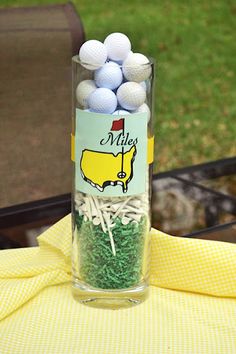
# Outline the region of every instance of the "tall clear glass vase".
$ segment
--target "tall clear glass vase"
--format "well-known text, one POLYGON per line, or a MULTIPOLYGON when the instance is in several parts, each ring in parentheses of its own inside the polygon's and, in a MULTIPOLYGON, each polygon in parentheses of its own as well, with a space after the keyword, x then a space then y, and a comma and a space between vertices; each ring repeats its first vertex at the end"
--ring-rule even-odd
POLYGON ((72 60, 73 75, 72 144, 72 158, 74 165, 74 181, 72 197, 72 292, 75 299, 91 306, 109 308, 127 307, 144 301, 148 294, 150 247, 150 205, 152 170, 154 141, 153 132, 153 106, 154 64, 153 60, 142 66, 130 68, 131 72, 138 70, 145 72, 146 79, 140 82, 127 81, 124 77, 121 85, 105 98, 106 91, 99 91, 96 82, 96 68, 91 68, 80 62, 77 55, 72 60), (99 112, 100 102, 98 97, 97 109, 94 109, 95 91, 101 93, 102 104, 111 104, 110 113, 99 112), (114 98, 117 102, 110 102, 114 98))

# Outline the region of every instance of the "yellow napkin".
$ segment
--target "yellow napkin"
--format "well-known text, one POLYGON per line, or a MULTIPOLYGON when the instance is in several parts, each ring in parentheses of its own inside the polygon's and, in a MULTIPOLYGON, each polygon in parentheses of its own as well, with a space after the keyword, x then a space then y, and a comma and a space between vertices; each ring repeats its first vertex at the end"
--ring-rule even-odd
POLYGON ((74 301, 70 289, 70 277, 71 219, 68 215, 41 235, 38 239, 39 247, 0 251, 0 319, 2 319, 0 327, 0 353, 83 353, 103 354, 180 353, 213 353, 236 353, 236 281, 236 245, 222 242, 188 239, 170 236, 152 229, 151 284, 151 294, 148 300, 139 306, 120 311, 104 310, 89 308, 74 301), (196 293, 208 294, 213 296, 200 295, 196 293))

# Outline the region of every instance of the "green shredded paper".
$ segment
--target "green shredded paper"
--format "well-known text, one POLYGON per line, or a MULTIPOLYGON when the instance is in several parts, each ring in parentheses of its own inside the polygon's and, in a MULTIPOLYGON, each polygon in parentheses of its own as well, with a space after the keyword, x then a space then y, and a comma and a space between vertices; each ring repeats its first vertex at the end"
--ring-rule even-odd
POLYGON ((139 283, 142 275, 142 270, 144 247, 147 224, 147 219, 143 216, 138 224, 131 222, 127 225, 123 225, 119 216, 114 221, 115 225, 112 229, 112 233, 115 245, 116 255, 113 254, 108 233, 104 233, 100 225, 95 225, 90 221, 85 221, 83 216, 76 212, 75 215, 75 220, 78 232, 77 232, 79 252, 79 271, 81 280, 94 287, 105 289, 119 289, 131 287, 139 283))

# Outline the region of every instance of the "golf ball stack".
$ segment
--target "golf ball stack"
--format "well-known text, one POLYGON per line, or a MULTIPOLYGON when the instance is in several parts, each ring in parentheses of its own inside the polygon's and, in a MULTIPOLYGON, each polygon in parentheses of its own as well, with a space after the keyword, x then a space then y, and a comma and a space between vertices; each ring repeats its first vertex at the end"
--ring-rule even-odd
POLYGON ((148 93, 147 88, 148 81, 151 77, 152 73, 151 64, 148 58, 144 55, 140 53, 136 53, 131 50, 131 43, 128 37, 122 33, 112 33, 105 38, 104 43, 97 40, 87 40, 81 47, 79 53, 80 64, 91 73, 89 79, 81 81, 77 86, 75 94, 78 105, 81 109, 91 112, 116 115, 121 114, 143 113, 144 112, 148 113, 148 121, 150 118, 150 109, 148 105, 147 98, 148 93))

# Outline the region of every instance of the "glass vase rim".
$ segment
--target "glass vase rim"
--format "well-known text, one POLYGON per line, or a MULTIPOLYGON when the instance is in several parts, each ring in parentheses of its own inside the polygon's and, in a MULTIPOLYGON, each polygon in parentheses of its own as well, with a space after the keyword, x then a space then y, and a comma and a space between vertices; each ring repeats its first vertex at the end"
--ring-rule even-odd
MULTIPOLYGON (((118 63, 118 62, 111 60, 107 61, 102 65, 98 67, 97 65, 89 64, 91 63, 84 62, 79 59, 79 54, 77 54, 72 57, 72 62, 80 65, 86 69, 92 71, 102 68, 104 65, 110 62, 114 62, 115 63, 122 69, 122 67, 123 65, 118 63), (91 68, 91 69, 85 67, 87 66, 91 68)), ((142 67, 153 66, 157 63, 156 62, 155 58, 148 56, 147 57, 149 61, 147 63, 131 65, 125 66, 128 67, 142 67)))

